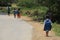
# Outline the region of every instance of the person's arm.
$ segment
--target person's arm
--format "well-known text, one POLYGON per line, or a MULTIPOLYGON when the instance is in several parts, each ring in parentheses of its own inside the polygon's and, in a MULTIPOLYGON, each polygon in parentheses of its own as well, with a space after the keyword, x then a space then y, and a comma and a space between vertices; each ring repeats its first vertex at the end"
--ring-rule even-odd
POLYGON ((49 20, 51 24, 52 26, 52 22, 53 21, 49 20))
POLYGON ((47 20, 44 20, 44 26, 46 21, 47 20))

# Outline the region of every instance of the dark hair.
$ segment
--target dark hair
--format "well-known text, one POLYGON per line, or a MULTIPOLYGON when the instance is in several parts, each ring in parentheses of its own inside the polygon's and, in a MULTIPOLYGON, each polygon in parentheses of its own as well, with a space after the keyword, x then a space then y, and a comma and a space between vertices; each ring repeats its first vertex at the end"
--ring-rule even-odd
POLYGON ((47 18, 50 19, 49 15, 46 15, 46 20, 47 18))
POLYGON ((16 10, 16 8, 13 9, 16 10))
POLYGON ((20 10, 20 8, 17 9, 20 10))

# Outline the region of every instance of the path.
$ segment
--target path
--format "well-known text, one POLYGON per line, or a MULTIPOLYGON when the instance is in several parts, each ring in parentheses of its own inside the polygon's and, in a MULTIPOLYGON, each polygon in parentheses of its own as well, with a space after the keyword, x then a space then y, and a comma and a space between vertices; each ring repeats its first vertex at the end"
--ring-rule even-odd
POLYGON ((45 32, 43 30, 43 24, 40 22, 32 21, 32 19, 31 18, 26 16, 22 16, 22 19, 26 21, 32 25, 33 27, 33 33, 32 37, 33 35, 32 40, 60 40, 60 37, 57 37, 53 31, 50 31, 49 34, 50 37, 46 37, 45 34, 45 32))
POLYGON ((0 16, 0 40, 32 40, 32 26, 26 22, 21 19, 14 18, 13 16, 1 15, 0 16))

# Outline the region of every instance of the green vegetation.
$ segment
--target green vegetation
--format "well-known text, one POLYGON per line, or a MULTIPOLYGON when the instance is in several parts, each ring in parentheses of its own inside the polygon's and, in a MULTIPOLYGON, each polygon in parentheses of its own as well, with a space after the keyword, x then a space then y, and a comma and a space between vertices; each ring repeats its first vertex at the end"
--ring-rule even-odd
POLYGON ((6 14, 7 11, 6 7, 2 7, 4 8, 0 8, 0 12, 5 12, 6 14))
MULTIPOLYGON (((52 20, 55 20, 55 23, 57 20, 57 24, 59 22, 60 24, 60 18, 59 20, 60 14, 60 0, 16 0, 17 5, 20 7, 25 8, 35 8, 41 6, 42 6, 46 7, 50 10, 52 14, 51 15, 53 16, 49 16, 53 18, 52 20), (17 2, 18 2, 19 3, 17 3, 17 2)), ((41 8, 43 7, 39 7, 41 8)), ((45 9, 44 8, 44 10, 45 10, 45 9)))
POLYGON ((48 8, 51 11, 52 14, 51 14, 52 16, 49 16, 52 17, 52 20, 54 20, 55 22, 60 23, 60 20, 59 17, 60 17, 60 0, 0 0, 0 1, 8 2, 9 3, 9 2, 16 3, 18 7, 22 9, 23 8, 24 9, 24 8, 28 8, 30 9, 33 8, 33 10, 36 9, 36 8, 40 10, 37 10, 40 13, 43 12, 40 16, 42 15, 45 15, 45 14, 47 11, 43 11, 46 10, 45 7, 48 8), (42 7, 42 6, 44 6, 42 7), (42 11, 41 10, 42 10, 42 11), (44 13, 45 12, 45 13, 44 13))
POLYGON ((60 36, 60 25, 55 23, 53 25, 53 30, 57 36, 60 36))
POLYGON ((40 21, 40 20, 43 20, 44 17, 46 13, 46 11, 49 9, 47 7, 41 6, 35 8, 23 8, 21 9, 23 13, 21 13, 25 15, 28 14, 28 16, 29 16, 33 18, 33 20, 35 20, 35 21, 40 21), (29 11, 28 13, 27 11, 29 11), (27 13, 26 12, 27 12, 27 13), (35 20, 36 19, 36 20, 35 20))

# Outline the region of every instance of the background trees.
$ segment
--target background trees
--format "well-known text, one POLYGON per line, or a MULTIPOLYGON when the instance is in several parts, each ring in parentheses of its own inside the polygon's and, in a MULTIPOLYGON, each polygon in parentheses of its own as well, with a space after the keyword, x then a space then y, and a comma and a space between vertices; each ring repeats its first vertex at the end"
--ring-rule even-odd
POLYGON ((55 21, 60 23, 60 18, 59 20, 60 16, 60 0, 33 0, 37 2, 35 3, 39 3, 38 4, 46 7, 50 10, 52 14, 51 14, 53 18, 55 21))
POLYGON ((51 16, 52 14, 52 19, 57 22, 60 22, 60 18, 59 20, 60 16, 60 0, 17 0, 19 1, 15 0, 19 3, 17 4, 21 6, 24 5, 23 6, 25 5, 27 7, 33 7, 38 6, 36 7, 40 6, 44 6, 48 8, 51 12, 52 13, 51 16), (21 4, 22 4, 23 5, 21 5, 21 4))
POLYGON ((51 14, 53 18, 56 22, 60 22, 60 18, 59 20, 60 16, 60 0, 0 0, 0 5, 2 1, 4 5, 5 4, 10 3, 15 3, 20 7, 25 7, 30 8, 35 7, 35 8, 37 7, 42 8, 38 6, 43 6, 48 8, 51 12, 53 14, 51 14), (5 2, 5 3, 4 4, 4 2, 5 2))

